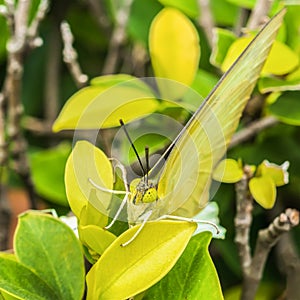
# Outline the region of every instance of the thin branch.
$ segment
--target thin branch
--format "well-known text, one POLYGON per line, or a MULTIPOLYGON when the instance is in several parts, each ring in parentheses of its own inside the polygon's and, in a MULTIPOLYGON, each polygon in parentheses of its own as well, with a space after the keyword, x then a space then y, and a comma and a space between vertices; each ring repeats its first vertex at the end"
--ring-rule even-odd
POLYGON ((7 201, 6 200, 6 194, 3 190, 1 194, 0 192, 0 251, 6 250, 8 245, 8 238, 9 226, 11 218, 11 211, 7 201))
POLYGON ((272 247, 276 244, 283 233, 288 232, 294 227, 299 224, 299 212, 294 209, 286 209, 284 213, 282 213, 270 224, 268 228, 259 231, 258 238, 256 244, 255 251, 253 257, 252 262, 248 270, 244 279, 242 294, 241 299, 246 300, 250 300, 254 299, 258 286, 263 274, 263 272, 267 258, 272 247))
POLYGON ((238 248, 238 252, 240 260, 243 273, 244 275, 252 262, 251 254, 251 250, 249 244, 249 239, 250 229, 252 222, 253 199, 249 191, 248 186, 249 179, 252 175, 250 169, 245 165, 244 171, 244 175, 241 181, 237 182, 235 186, 236 192, 236 208, 235 227, 236 231, 235 238, 235 242, 238 248))
POLYGON ((109 34, 109 31, 111 24, 110 20, 109 20, 102 4, 102 1, 94 0, 86 0, 87 3, 90 9, 91 15, 92 13, 95 17, 98 24, 101 29, 104 29, 104 33, 109 34))
POLYGON ((266 17, 268 14, 268 13, 272 6, 272 4, 274 0, 258 0, 260 1, 256 1, 256 4, 249 18, 247 27, 250 31, 251 30, 255 29, 266 22, 266 17))
MULTIPOLYGON (((2 92, 1 94, 0 92, 0 168, 3 167, 6 161, 8 155, 7 152, 7 147, 5 137, 5 118, 4 103, 5 97, 2 92)), ((0 196, 1 194, 1 186, 0 188, 0 196)), ((1 179, 0 182, 1 184, 1 179)))
POLYGON ((23 63, 24 53, 26 46, 26 39, 28 18, 30 6, 30 1, 24 0, 20 0, 14 12, 14 33, 9 41, 7 45, 8 55, 7 74, 4 85, 7 92, 8 110, 8 119, 7 132, 10 145, 10 150, 12 154, 13 162, 12 167, 22 178, 29 192, 32 207, 36 207, 34 191, 30 176, 30 170, 26 154, 27 144, 22 134, 20 126, 20 120, 23 110, 21 100, 21 89, 23 70, 23 63))
POLYGON ((237 18, 236 19, 235 25, 233 31, 237 36, 240 36, 242 34, 244 26, 245 26, 247 18, 248 18, 248 11, 244 8, 240 7, 242 8, 239 8, 239 14, 237 18))
POLYGON ((5 7, 3 11, 3 14, 5 17, 7 21, 8 27, 10 31, 10 35, 13 35, 14 31, 15 21, 14 17, 15 5, 15 1, 11 0, 6 0, 4 1, 5 7))
POLYGON ((88 81, 88 77, 87 75, 82 73, 81 68, 77 60, 78 56, 76 51, 73 46, 74 38, 69 25, 67 22, 62 22, 61 25, 61 31, 62 37, 64 44, 63 54, 64 62, 66 63, 69 68, 71 74, 78 88, 84 87, 87 83, 88 81))
POLYGON ((53 124, 53 122, 57 116, 59 108, 58 101, 59 103, 59 89, 61 78, 60 74, 61 58, 61 43, 59 27, 56 22, 51 25, 51 29, 49 33, 49 45, 47 59, 46 63, 45 84, 45 91, 44 114, 47 124, 53 124))
POLYGON ((121 8, 117 11, 116 16, 116 24, 112 34, 108 48, 108 53, 104 65, 103 70, 103 74, 110 74, 115 72, 119 57, 119 52, 121 47, 124 43, 126 39, 126 28, 130 13, 133 0, 124 0, 121 8))
POLYGON ((131 61, 132 63, 132 72, 135 76, 140 77, 145 77, 146 71, 146 65, 149 60, 149 57, 146 50, 144 46, 138 43, 135 43, 131 51, 131 58, 128 60, 126 61, 131 61))
POLYGON ((300 292, 300 260, 296 250, 290 233, 285 233, 279 240, 277 244, 276 250, 278 262, 280 268, 287 278, 286 283, 286 299, 298 299, 300 292))
POLYGON ((43 42, 41 38, 39 37, 38 36, 38 28, 42 20, 44 19, 49 7, 49 1, 47 0, 41 0, 35 17, 32 21, 27 31, 28 41, 29 46, 32 48, 39 47, 41 46, 43 42))
POLYGON ((13 160, 12 167, 15 171, 23 180, 29 194, 32 208, 36 208, 36 202, 34 188, 31 178, 31 172, 29 166, 27 154, 27 143, 23 136, 20 124, 23 109, 21 100, 22 78, 23 74, 24 56, 27 49, 31 47, 30 42, 37 38, 31 34, 38 32, 35 26, 40 23, 41 19, 44 17, 48 2, 42 1, 37 14, 32 22, 33 25, 31 33, 28 32, 28 24, 31 1, 27 0, 19 0, 16 5, 13 0, 5 0, 6 10, 4 15, 7 17, 7 22, 11 32, 11 36, 7 44, 8 57, 7 62, 6 76, 2 93, 2 107, 4 104, 7 108, 7 118, 5 121, 7 125, 5 129, 1 125, 1 130, 5 130, 7 134, 7 142, 10 145, 8 149, 13 160))
POLYGON ((229 145, 229 149, 233 148, 242 143, 250 139, 256 135, 263 130, 270 127, 274 126, 279 123, 278 119, 274 118, 276 117, 269 116, 264 118, 257 121, 255 121, 250 124, 245 128, 237 132, 233 137, 229 145))
POLYGON ((213 33, 213 29, 215 26, 214 20, 212 14, 210 6, 210 1, 208 0, 197 0, 200 11, 201 12, 199 17, 198 20, 199 25, 201 26, 204 31, 207 38, 207 40, 211 48, 213 45, 213 38, 214 34, 213 33))

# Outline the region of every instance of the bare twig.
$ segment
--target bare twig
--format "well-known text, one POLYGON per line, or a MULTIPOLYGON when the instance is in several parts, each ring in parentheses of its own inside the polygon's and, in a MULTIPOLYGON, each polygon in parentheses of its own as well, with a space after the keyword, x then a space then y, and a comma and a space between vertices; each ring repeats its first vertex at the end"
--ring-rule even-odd
POLYGON ((300 260, 296 250, 290 233, 285 233, 279 240, 277 244, 276 250, 278 262, 278 264, 283 273, 287 276, 286 287, 286 299, 295 300, 299 298, 300 292, 300 260))
POLYGON ((260 1, 256 1, 256 4, 249 18, 247 28, 251 30, 255 29, 259 26, 265 23, 266 19, 266 18, 274 0, 258 0, 260 1))
POLYGON ((144 77, 146 73, 145 67, 147 62, 149 61, 149 56, 148 58, 147 52, 144 46, 138 43, 136 43, 133 47, 132 51, 131 52, 131 57, 130 61, 132 62, 132 72, 135 76, 140 77, 144 77))
POLYGON ((61 78, 60 74, 61 58, 61 43, 59 27, 56 22, 51 26, 51 30, 49 33, 49 43, 47 59, 46 65, 45 80, 45 92, 44 113, 46 124, 53 124, 53 122, 57 116, 59 108, 58 101, 59 103, 59 89, 61 78))
POLYGON ((235 185, 236 191, 236 205, 237 209, 236 213, 235 222, 236 233, 235 238, 235 243, 237 244, 238 250, 239 255, 242 268, 243 274, 245 274, 250 265, 252 260, 250 250, 249 241, 249 237, 250 229, 252 222, 252 218, 253 200, 248 188, 248 183, 249 179, 252 175, 250 169, 245 165, 244 177, 235 185))
POLYGON ((41 22, 44 18, 47 12, 49 5, 49 1, 47 0, 41 0, 35 17, 32 21, 27 31, 28 43, 31 48, 39 47, 41 46, 43 42, 41 38, 39 37, 38 36, 38 28, 41 22))
POLYGON ((244 279, 242 295, 241 299, 246 300, 254 299, 260 281, 262 277, 265 264, 269 253, 271 249, 278 241, 282 234, 291 230, 291 229, 299 224, 299 212, 294 209, 286 209, 284 213, 282 213, 270 224, 268 228, 259 231, 258 238, 256 245, 255 250, 251 264, 247 271, 246 275, 244 279))
POLYGON ((130 13, 131 7, 133 0, 124 0, 121 8, 117 10, 116 17, 116 24, 112 34, 108 48, 108 52, 103 69, 103 74, 109 74, 114 73, 118 62, 119 56, 119 51, 121 47, 124 43, 126 39, 126 28, 130 13))
MULTIPOLYGON (((6 8, 4 15, 6 16, 8 25, 11 32, 11 36, 7 44, 8 56, 7 63, 6 76, 2 93, 2 108, 4 104, 7 108, 7 118, 5 121, 7 125, 5 129, 1 125, 1 130, 5 130, 7 134, 7 141, 1 139, 1 144, 10 144, 8 149, 13 160, 12 167, 23 180, 29 193, 32 207, 36 207, 34 188, 31 179, 30 170, 27 155, 27 143, 23 136, 20 124, 20 121, 23 110, 21 99, 22 80, 24 59, 25 53, 29 48, 39 46, 36 42, 37 37, 32 34, 37 34, 37 26, 44 16, 47 9, 48 1, 42 1, 37 14, 32 22, 33 26, 29 34, 28 23, 31 1, 27 0, 19 0, 16 5, 15 2, 10 0, 5 1, 6 8)), ((2 154, 5 153, 1 150, 2 154)))
MULTIPOLYGON (((253 200, 249 190, 249 181, 253 176, 253 172, 250 167, 246 165, 244 168, 244 173, 243 177, 236 185, 236 191, 237 199, 236 203, 237 209, 235 220, 235 230, 236 228, 235 242, 237 246, 243 274, 243 285, 241 299, 244 300, 254 300, 258 286, 262 278, 264 267, 271 248, 277 243, 282 234, 282 233, 290 231, 293 227, 299 225, 299 212, 294 209, 287 209, 272 221, 268 228, 259 231, 253 256, 251 254, 250 244, 249 240, 250 236, 250 229, 252 221, 253 200)), ((290 276, 294 275, 294 270, 289 263, 290 271, 290 276)), ((299 268, 300 266, 299 259, 293 261, 297 262, 299 268)), ((291 300, 295 298, 287 298, 291 300)))
POLYGON ((10 209, 6 200, 6 195, 5 191, 2 191, 2 193, 0 193, 0 251, 7 249, 8 243, 8 238, 9 226, 11 218, 11 213, 10 209))
POLYGON ((71 74, 78 88, 84 87, 87 83, 88 79, 87 75, 82 73, 80 66, 77 60, 78 55, 76 51, 73 47, 73 43, 74 39, 69 25, 66 21, 61 24, 61 31, 62 37, 64 44, 63 55, 65 63, 68 65, 71 74))
POLYGON ((104 33, 108 35, 111 24, 110 20, 109 20, 102 4, 102 1, 94 0, 86 0, 91 12, 95 17, 101 29, 104 29, 104 33))
POLYGON ((250 124, 245 128, 236 133, 233 137, 230 143, 229 148, 230 149, 250 139, 256 135, 260 132, 265 129, 273 126, 279 123, 278 119, 274 118, 276 117, 269 116, 254 122, 250 124))
POLYGON ((215 26, 214 21, 210 7, 210 1, 208 0, 197 0, 199 9, 200 9, 201 13, 198 19, 198 22, 204 31, 208 42, 211 47, 213 46, 213 29, 215 26))
MULTIPOLYGON (((7 150, 5 136, 5 120, 4 101, 5 97, 2 92, 1 94, 0 92, 0 168, 3 167, 6 161, 7 157, 7 150)), ((0 187, 0 193, 1 191, 1 185, 0 187)), ((1 184, 1 180, 0 182, 1 184)))
POLYGON ((242 34, 244 26, 245 26, 248 15, 248 13, 246 9, 241 7, 240 9, 239 7, 239 14, 236 20, 236 21, 233 32, 238 36, 240 36, 242 34))
POLYGON ((12 154, 13 162, 12 167, 23 180, 28 190, 33 207, 36 207, 34 191, 30 176, 29 166, 26 154, 27 144, 23 137, 20 126, 20 120, 23 110, 21 102, 21 90, 23 70, 23 66, 24 52, 27 46, 26 42, 28 18, 30 6, 30 1, 25 0, 21 0, 16 7, 14 13, 14 33, 9 41, 7 46, 8 53, 7 76, 5 80, 5 88, 7 92, 8 108, 8 119, 7 132, 10 144, 10 150, 12 154))

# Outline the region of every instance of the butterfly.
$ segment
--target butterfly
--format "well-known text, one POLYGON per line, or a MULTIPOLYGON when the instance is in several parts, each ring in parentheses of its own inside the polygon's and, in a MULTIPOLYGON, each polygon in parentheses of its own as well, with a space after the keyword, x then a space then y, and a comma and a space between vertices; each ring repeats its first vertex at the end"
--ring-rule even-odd
MULTIPOLYGON (((129 224, 145 223, 150 220, 157 220, 168 217, 181 220, 190 220, 202 210, 208 202, 213 170, 225 154, 228 145, 232 136, 236 130, 242 113, 253 90, 262 68, 274 41, 285 14, 284 8, 265 25, 228 70, 221 78, 217 84, 180 132, 162 157, 165 161, 159 160, 149 172, 145 170, 143 177, 131 184, 130 190, 127 188, 123 202, 114 218, 115 221, 126 203, 129 224), (158 173, 152 180, 151 175, 155 173, 156 169, 160 169, 158 173)), ((96 180, 90 177, 88 182, 93 186, 105 192, 115 192, 97 184, 96 180)))

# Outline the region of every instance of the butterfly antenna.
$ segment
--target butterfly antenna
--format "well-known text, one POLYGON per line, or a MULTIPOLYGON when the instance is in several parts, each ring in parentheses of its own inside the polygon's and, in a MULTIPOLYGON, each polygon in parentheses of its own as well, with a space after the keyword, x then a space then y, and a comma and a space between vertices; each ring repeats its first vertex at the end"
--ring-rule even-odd
POLYGON ((146 180, 147 186, 148 184, 148 174, 150 169, 149 166, 149 147, 147 146, 145 147, 145 151, 146 167, 146 175, 145 173, 146 180))
POLYGON ((148 173, 145 170, 138 153, 128 132, 122 119, 119 120, 119 121, 129 141, 134 151, 140 165, 142 172, 143 177, 148 173))

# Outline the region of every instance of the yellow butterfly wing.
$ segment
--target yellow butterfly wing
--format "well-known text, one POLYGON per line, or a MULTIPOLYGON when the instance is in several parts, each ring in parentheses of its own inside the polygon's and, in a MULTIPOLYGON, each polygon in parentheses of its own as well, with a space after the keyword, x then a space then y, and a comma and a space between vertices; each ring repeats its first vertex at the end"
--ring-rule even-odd
POLYGON ((222 77, 219 82, 180 133, 162 171, 158 185, 158 195, 166 204, 161 214, 171 214, 188 217, 196 215, 206 204, 209 199, 209 191, 212 171, 221 158, 225 155, 227 146, 238 125, 240 117, 251 94, 264 64, 285 14, 285 9, 283 9, 265 25, 231 67, 222 77))

